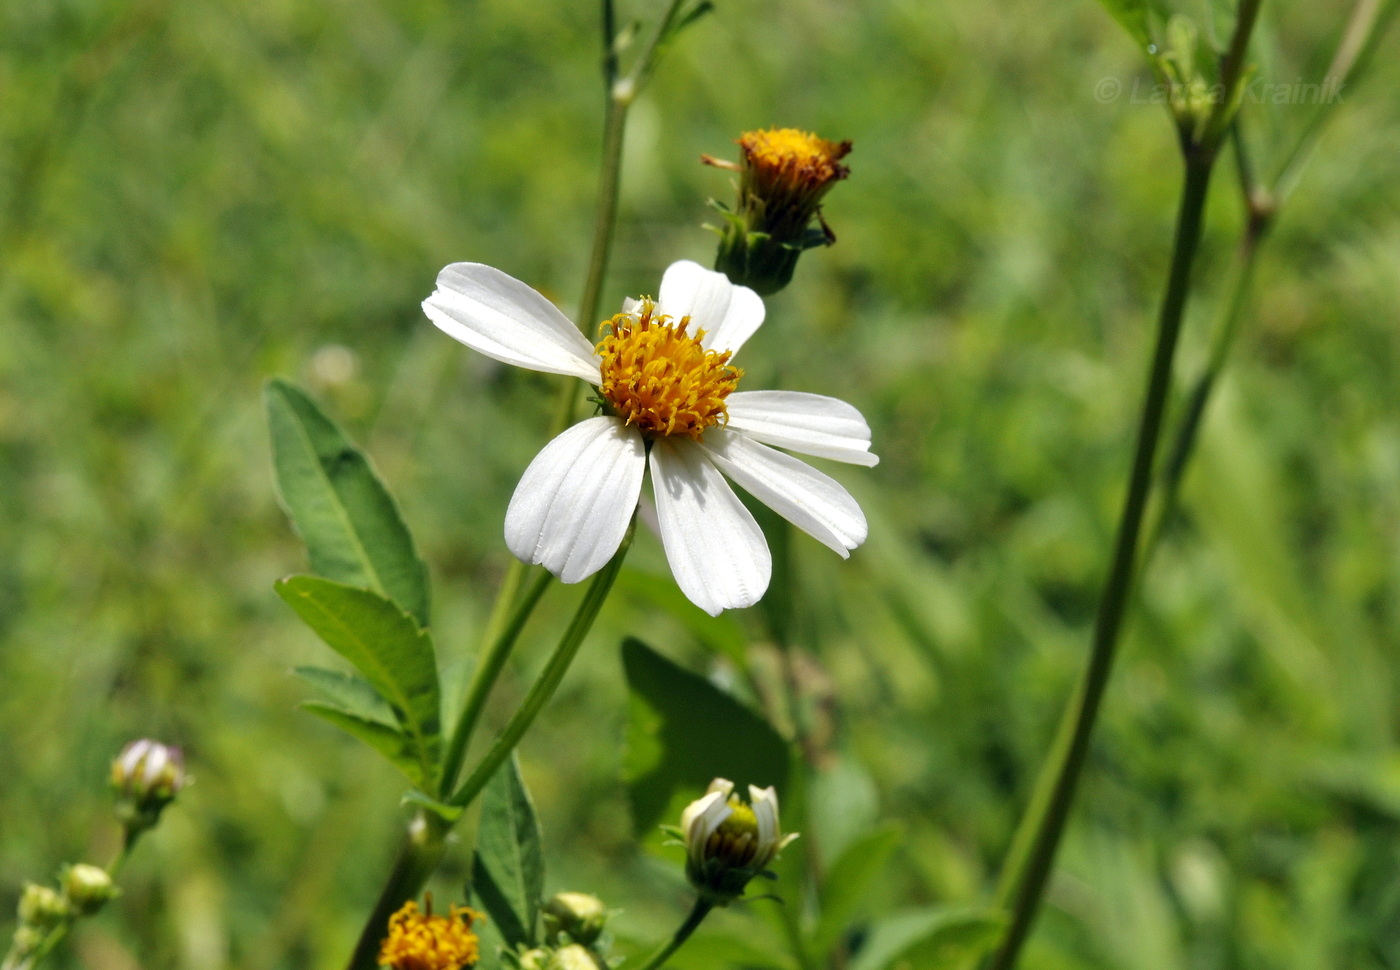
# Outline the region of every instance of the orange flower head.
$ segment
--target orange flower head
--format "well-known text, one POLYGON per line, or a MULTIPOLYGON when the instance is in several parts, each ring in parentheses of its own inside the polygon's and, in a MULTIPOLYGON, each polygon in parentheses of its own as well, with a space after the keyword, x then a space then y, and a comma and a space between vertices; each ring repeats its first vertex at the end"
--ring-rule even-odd
POLYGON ((430 896, 426 902, 426 912, 420 913, 416 902, 409 900, 389 920, 388 934, 382 943, 378 959, 380 965, 397 970, 465 970, 476 965, 479 957, 479 941, 472 929, 473 921, 483 918, 481 914, 464 906, 451 906, 449 916, 433 915, 430 896))

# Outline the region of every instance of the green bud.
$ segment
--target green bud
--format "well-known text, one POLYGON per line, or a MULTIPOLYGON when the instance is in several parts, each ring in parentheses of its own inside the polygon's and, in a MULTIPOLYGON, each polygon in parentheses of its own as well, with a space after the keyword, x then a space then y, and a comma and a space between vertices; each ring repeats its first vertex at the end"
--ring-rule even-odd
POLYGON ((15 930, 13 935, 12 954, 23 957, 32 953, 37 949, 46 937, 46 931, 33 926, 22 925, 15 930))
POLYGON ((61 895, 52 888, 32 883, 26 883, 22 892, 18 907, 18 917, 22 925, 44 929, 51 928, 61 923, 71 915, 71 908, 61 895))
POLYGON ((543 916, 548 942, 557 945, 566 934, 569 942, 591 945, 603 931, 609 913, 600 899, 588 894, 573 892, 563 892, 553 896, 544 905, 543 916))
POLYGON ((549 952, 543 949, 536 948, 527 951, 517 957, 519 970, 548 970, 549 961, 551 956, 549 952))
POLYGON ((69 866, 62 875, 63 893, 67 902, 78 915, 88 915, 96 912, 117 895, 118 891, 106 870, 89 864, 80 863, 69 866))
POLYGON ((547 970, 607 970, 606 966, 591 951, 579 944, 570 944, 555 951, 547 966, 547 970))

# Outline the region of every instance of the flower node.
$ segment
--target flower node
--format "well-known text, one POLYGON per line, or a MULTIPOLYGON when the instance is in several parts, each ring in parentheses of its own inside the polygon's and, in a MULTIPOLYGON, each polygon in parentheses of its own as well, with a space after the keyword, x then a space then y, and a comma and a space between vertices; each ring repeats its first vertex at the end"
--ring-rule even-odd
POLYGON ((706 429, 727 420, 726 398, 736 387, 743 371, 728 365, 732 353, 708 350, 701 344, 705 331, 689 334, 690 318, 685 316, 677 323, 657 312, 656 304, 646 299, 634 312, 619 313, 601 326, 602 338, 595 348, 602 359, 600 393, 625 422, 652 436, 682 436, 698 440, 706 429))
POLYGON ((390 918, 388 936, 383 940, 378 959, 380 965, 399 970, 463 970, 474 966, 479 958, 478 938, 471 928, 474 920, 482 918, 480 914, 464 906, 451 906, 449 916, 433 916, 430 898, 426 905, 427 913, 420 913, 416 902, 410 900, 390 918))

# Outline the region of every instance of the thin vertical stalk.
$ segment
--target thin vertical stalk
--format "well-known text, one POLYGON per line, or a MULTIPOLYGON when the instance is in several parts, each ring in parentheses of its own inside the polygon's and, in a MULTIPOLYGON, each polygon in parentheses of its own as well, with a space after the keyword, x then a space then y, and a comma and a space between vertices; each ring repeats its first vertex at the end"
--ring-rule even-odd
POLYGON ((1056 752, 1058 762, 1047 796, 1032 806, 1033 836, 1020 841, 1024 849, 1009 862, 1000 892, 1002 905, 1009 908, 1008 926, 990 965, 993 970, 1008 970, 1013 967, 1037 913, 1088 752, 1089 743, 1112 666, 1133 579, 1139 537, 1169 391, 1174 355, 1189 291, 1191 271, 1201 233, 1202 218, 1214 160, 1213 153, 1188 154, 1185 181, 1180 200, 1170 272, 1158 322, 1157 341, 1150 368, 1128 489, 1119 523, 1112 562, 1100 602, 1088 665, 1074 697, 1072 722, 1056 752))
POLYGON ((514 749, 536 717, 556 691, 611 590, 632 542, 636 521, 635 514, 621 545, 610 561, 594 576, 574 617, 544 668, 517 710, 491 748, 451 799, 451 804, 460 807, 469 806, 514 749))
POLYGON ((668 941, 648 958, 648 960, 635 970, 657 970, 684 944, 713 908, 713 904, 699 897, 689 915, 668 941))

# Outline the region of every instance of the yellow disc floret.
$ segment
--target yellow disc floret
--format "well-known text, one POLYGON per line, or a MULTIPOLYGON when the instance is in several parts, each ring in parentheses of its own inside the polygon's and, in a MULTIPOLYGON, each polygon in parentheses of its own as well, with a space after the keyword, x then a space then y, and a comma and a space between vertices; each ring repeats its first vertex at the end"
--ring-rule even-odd
POLYGON ((482 915, 466 907, 452 905, 449 916, 433 916, 429 899, 426 913, 420 913, 415 901, 409 901, 390 918, 388 936, 383 940, 378 959, 379 964, 398 970, 464 970, 475 965, 479 959, 478 938, 471 928, 474 919, 480 919, 482 915))
POLYGON ((683 436, 698 440, 705 430, 727 420, 726 398, 734 390, 743 371, 728 365, 732 353, 708 350, 702 345, 703 329, 689 334, 690 317, 675 321, 657 312, 656 305, 647 299, 634 312, 618 314, 602 325, 602 339, 595 347, 602 361, 600 393, 620 417, 649 436, 683 436))
POLYGON ((739 139, 745 164, 761 180, 780 184, 790 191, 815 191, 847 176, 850 171, 838 162, 852 150, 850 141, 834 142, 797 129, 785 128, 746 132, 739 139))
POLYGON ((731 812, 708 839, 705 851, 707 857, 723 859, 727 866, 742 868, 750 866, 758 853, 758 826, 754 810, 734 795, 728 801, 731 812))

